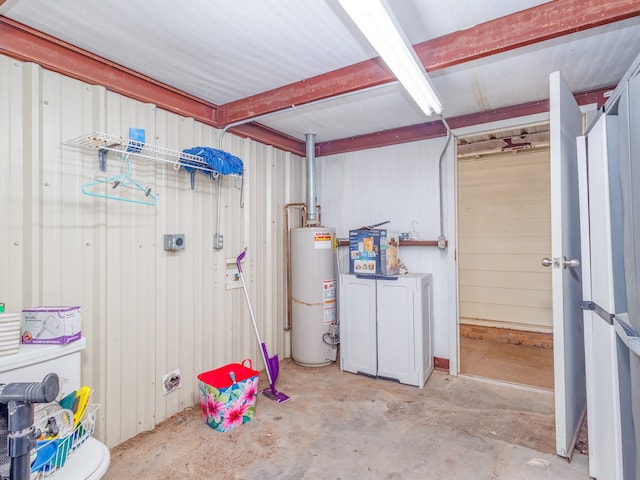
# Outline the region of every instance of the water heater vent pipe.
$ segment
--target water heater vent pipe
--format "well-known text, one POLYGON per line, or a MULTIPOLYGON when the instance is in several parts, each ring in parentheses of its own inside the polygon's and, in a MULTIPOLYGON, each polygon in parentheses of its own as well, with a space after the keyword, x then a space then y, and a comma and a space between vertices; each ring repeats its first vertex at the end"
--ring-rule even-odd
POLYGON ((316 204, 315 181, 315 134, 311 133, 306 133, 306 138, 307 180, 307 219, 309 225, 317 225, 318 223, 316 204))

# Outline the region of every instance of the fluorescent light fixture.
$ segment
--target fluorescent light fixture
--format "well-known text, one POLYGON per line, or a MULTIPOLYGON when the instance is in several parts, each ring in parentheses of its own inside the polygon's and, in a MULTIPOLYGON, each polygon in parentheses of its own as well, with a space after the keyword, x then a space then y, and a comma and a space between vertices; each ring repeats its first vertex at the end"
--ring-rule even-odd
POLYGON ((442 105, 435 92, 427 73, 392 12, 384 0, 339 0, 341 5, 410 95, 427 116, 431 115, 432 111, 438 114, 442 113, 442 105))

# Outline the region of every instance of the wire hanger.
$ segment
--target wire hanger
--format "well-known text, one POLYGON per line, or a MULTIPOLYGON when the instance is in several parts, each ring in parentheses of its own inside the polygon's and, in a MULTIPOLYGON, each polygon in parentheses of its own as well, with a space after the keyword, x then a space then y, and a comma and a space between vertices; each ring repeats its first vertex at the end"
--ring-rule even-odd
POLYGON ((244 179, 245 171, 243 171, 243 172, 240 176, 240 186, 237 186, 237 176, 234 184, 234 188, 240 190, 240 208, 244 208, 244 179))
POLYGON ((82 192, 87 195, 109 199, 152 206, 156 205, 157 200, 156 196, 151 193, 151 188, 142 186, 130 177, 131 171, 131 162, 128 155, 121 156, 121 171, 123 171, 122 166, 126 163, 127 167, 125 171, 119 175, 107 178, 95 180, 82 185, 82 192), (142 193, 145 197, 139 199, 116 195, 118 192, 122 192, 122 189, 132 189, 142 193), (105 184, 110 184, 113 194, 100 193, 97 191, 93 191, 96 187, 105 184))

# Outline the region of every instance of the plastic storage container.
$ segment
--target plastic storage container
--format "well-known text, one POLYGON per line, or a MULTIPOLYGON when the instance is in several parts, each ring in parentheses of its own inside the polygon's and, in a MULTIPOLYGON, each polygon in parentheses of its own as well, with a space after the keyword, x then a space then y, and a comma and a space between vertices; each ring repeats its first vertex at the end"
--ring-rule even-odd
POLYGON ((21 313, 0 313, 0 356, 12 355, 18 352, 20 347, 21 325, 21 313))
POLYGON ((202 415, 204 422, 212 428, 220 432, 228 431, 249 421, 254 417, 257 392, 258 388, 259 372, 252 369, 251 359, 244 359, 241 364, 229 364, 217 369, 202 373, 198 375, 202 415))

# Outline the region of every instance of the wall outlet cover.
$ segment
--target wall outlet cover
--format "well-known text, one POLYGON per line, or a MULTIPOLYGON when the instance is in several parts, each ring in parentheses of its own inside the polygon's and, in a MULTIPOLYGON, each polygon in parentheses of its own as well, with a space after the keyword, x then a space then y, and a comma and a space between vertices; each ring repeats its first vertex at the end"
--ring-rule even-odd
POLYGON ((162 376, 162 380, 163 394, 166 395, 177 389, 181 387, 181 377, 179 369, 177 369, 162 376))
POLYGON ((242 284, 240 278, 239 273, 236 262, 236 259, 232 258, 226 258, 225 286, 226 290, 238 288, 242 288, 242 284))

